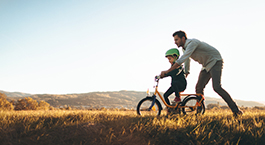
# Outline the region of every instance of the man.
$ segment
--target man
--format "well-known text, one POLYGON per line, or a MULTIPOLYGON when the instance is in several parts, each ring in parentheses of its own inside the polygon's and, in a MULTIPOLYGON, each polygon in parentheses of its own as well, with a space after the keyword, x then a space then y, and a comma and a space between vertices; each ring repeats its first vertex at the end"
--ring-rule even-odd
POLYGON ((182 47, 184 52, 184 53, 169 70, 160 72, 162 77, 166 74, 177 68, 182 64, 185 63, 185 73, 186 77, 187 77, 189 73, 190 63, 190 58, 191 58, 195 61, 197 61, 200 65, 201 63, 203 67, 199 75, 198 81, 196 85, 196 93, 200 94, 204 94, 204 89, 207 84, 212 77, 212 82, 214 91, 220 95, 228 105, 234 114, 234 116, 242 115, 243 113, 238 107, 231 97, 221 86, 221 78, 223 63, 222 57, 217 49, 204 42, 202 42, 196 39, 187 39, 186 33, 183 31, 176 31, 173 35, 175 43, 178 47, 182 47))

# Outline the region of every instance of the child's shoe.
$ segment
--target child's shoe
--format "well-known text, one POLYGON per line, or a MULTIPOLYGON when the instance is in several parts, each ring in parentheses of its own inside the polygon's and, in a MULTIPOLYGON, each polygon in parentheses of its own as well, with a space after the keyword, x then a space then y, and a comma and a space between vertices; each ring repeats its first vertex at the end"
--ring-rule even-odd
POLYGON ((175 97, 174 102, 172 103, 176 104, 180 102, 181 102, 181 101, 180 97, 175 97))

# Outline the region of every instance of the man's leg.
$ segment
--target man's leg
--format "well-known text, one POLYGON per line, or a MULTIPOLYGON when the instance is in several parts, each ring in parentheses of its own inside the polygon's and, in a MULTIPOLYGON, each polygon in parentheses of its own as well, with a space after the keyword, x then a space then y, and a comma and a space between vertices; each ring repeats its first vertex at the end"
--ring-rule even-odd
POLYGON ((214 91, 218 93, 225 101, 228 105, 232 111, 233 112, 237 112, 239 111, 238 107, 231 97, 221 86, 221 82, 222 68, 223 62, 221 61, 217 61, 217 63, 213 66, 211 70, 209 71, 212 77, 212 82, 214 91))
POLYGON ((210 72, 209 74, 206 70, 202 70, 199 75, 198 80, 196 86, 196 93, 199 94, 204 94, 204 89, 206 85, 209 81, 211 77, 210 72))

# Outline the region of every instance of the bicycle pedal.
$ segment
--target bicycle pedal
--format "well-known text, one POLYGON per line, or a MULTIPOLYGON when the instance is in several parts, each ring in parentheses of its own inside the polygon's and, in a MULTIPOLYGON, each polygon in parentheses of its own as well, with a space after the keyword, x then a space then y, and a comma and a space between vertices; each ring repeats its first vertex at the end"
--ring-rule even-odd
POLYGON ((168 109, 169 112, 173 112, 175 110, 172 108, 168 108, 168 109))
POLYGON ((179 114, 180 110, 180 108, 169 108, 168 111, 170 114, 179 114))

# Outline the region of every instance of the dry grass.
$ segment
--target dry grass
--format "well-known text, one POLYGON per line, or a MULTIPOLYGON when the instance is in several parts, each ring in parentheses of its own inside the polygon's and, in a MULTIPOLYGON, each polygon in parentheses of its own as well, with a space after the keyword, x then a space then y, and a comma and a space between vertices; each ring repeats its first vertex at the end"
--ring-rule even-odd
POLYGON ((222 110, 206 111, 205 115, 201 116, 173 116, 169 118, 165 118, 165 113, 160 117, 153 117, 137 116, 135 111, 84 111, 78 110, 74 111, 58 110, 53 111, 4 111, 0 112, 0 142, 4 145, 28 144, 49 145, 67 144, 71 145, 98 144, 132 145, 162 144, 188 144, 192 145, 209 144, 263 144, 265 141, 264 127, 265 111, 246 111, 242 117, 238 119, 233 118, 231 112, 222 110))

